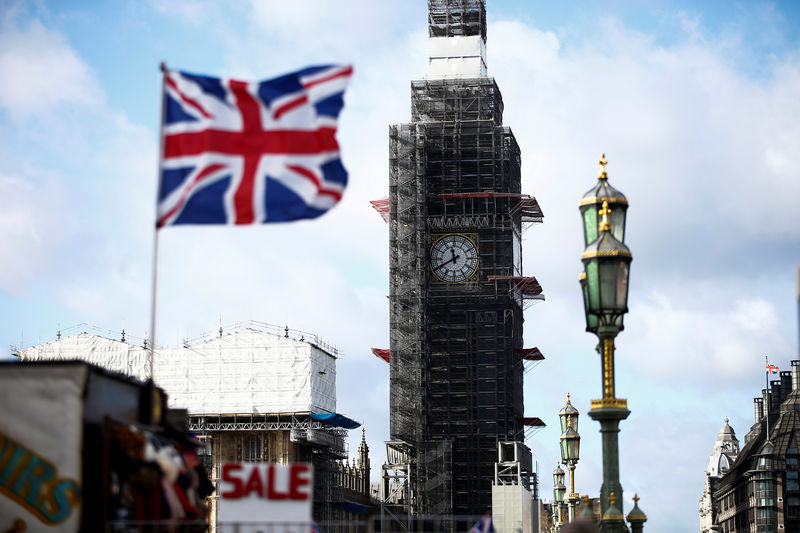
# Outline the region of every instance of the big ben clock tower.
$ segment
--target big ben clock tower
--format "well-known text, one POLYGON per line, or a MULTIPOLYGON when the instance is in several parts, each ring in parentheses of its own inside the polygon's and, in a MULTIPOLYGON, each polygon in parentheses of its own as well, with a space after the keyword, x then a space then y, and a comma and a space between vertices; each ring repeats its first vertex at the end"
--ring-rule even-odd
POLYGON ((521 234, 528 223, 541 221, 542 214, 535 199, 520 192, 520 150, 511 130, 503 125, 503 101, 496 81, 488 76, 485 59, 486 23, 485 0, 429 0, 429 64, 426 79, 412 82, 411 122, 390 127, 390 193, 388 202, 390 230, 390 421, 389 463, 397 462, 407 485, 402 500, 412 507, 410 514, 483 514, 491 505, 491 489, 499 442, 524 440, 525 419, 523 404, 523 366, 531 351, 522 347, 523 308, 531 301, 544 298, 536 279, 522 275, 521 234))

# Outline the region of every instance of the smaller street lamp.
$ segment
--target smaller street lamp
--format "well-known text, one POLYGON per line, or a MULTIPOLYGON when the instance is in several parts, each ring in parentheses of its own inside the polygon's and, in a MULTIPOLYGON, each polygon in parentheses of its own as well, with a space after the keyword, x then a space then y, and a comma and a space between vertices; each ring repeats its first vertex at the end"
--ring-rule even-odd
POLYGON ((579 460, 580 442, 580 436, 577 430, 579 413, 577 409, 571 404, 569 392, 567 395, 567 403, 562 409, 559 414, 562 430, 562 434, 560 438, 560 447, 562 463, 568 466, 569 474, 569 493, 567 494, 568 512, 568 521, 571 522, 575 520, 575 510, 576 504, 579 499, 579 495, 575 493, 574 480, 574 472, 576 465, 579 460))
POLYGON ((566 492, 566 488, 564 484, 565 473, 558 464, 557 467, 553 472, 553 480, 554 486, 553 490, 554 498, 554 511, 557 511, 557 521, 554 515, 554 526, 560 527, 563 523, 561 509, 564 496, 566 492))

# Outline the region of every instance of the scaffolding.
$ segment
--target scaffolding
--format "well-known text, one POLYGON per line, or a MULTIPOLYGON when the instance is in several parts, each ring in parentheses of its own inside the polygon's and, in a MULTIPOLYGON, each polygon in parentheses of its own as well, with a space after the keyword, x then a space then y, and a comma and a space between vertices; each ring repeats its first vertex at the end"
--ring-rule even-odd
POLYGON ((485 41, 486 35, 486 19, 485 4, 483 0, 429 0, 428 5, 429 9, 428 24, 430 37, 452 37, 478 35, 485 41))
MULTIPOLYGON (((399 464, 387 463, 385 472, 403 472, 415 515, 468 514, 489 509, 498 442, 518 440, 524 435, 522 381, 525 361, 539 361, 532 352, 521 353, 523 310, 531 301, 544 299, 536 278, 522 277, 521 236, 525 227, 542 221, 543 216, 535 197, 520 193, 520 150, 510 129, 502 125, 503 99, 493 78, 429 79, 412 82, 412 123, 390 126, 390 197, 370 203, 384 217, 388 208, 390 231, 390 351, 373 348, 373 353, 390 364, 391 439, 405 443, 410 449, 399 464), (477 276, 463 283, 443 283, 432 274, 428 258, 433 239, 450 233, 471 235, 478 248, 477 276)), ((430 2, 432 20, 439 16, 436 5, 481 6, 483 2, 430 2)), ((430 31, 454 35, 445 22, 430 31)))

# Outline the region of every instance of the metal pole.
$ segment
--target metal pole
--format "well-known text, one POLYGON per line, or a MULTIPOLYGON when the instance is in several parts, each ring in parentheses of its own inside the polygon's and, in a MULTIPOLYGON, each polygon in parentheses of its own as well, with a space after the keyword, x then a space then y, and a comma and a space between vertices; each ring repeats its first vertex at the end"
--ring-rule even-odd
MULTIPOLYGON (((153 271, 151 301, 150 355, 150 379, 154 381, 154 360, 155 356, 157 293, 158 251, 158 225, 154 222, 153 271)), ((166 64, 162 61, 160 68, 162 73, 160 134, 158 160, 158 171, 156 195, 156 209, 158 205, 161 177, 164 145, 164 128, 166 112, 166 103, 165 82, 167 74, 167 69, 166 64)), ((159 217, 156 211, 156 222, 159 217)))
POLYGON ((619 460, 618 443, 619 423, 630 414, 626 400, 615 398, 614 367, 614 336, 603 336, 600 343, 603 384, 603 399, 592 401, 592 408, 588 413, 591 418, 600 422, 602 439, 603 471, 603 482, 600 493, 601 499, 601 530, 605 533, 624 533, 626 529, 622 513, 622 489, 619 479, 619 460), (619 506, 611 504, 611 493, 614 493, 614 502, 619 502, 619 506))
POLYGON ((765 383, 766 396, 765 400, 766 408, 766 417, 765 415, 766 423, 766 442, 769 443, 770 442, 769 419, 769 408, 771 401, 770 397, 769 376, 770 370, 766 367, 769 366, 768 358, 765 354, 765 383))
POLYGON ((570 481, 570 488, 568 496, 567 494, 568 510, 568 522, 570 523, 575 520, 575 508, 576 500, 574 492, 574 474, 575 466, 574 462, 570 461, 568 465, 570 481))

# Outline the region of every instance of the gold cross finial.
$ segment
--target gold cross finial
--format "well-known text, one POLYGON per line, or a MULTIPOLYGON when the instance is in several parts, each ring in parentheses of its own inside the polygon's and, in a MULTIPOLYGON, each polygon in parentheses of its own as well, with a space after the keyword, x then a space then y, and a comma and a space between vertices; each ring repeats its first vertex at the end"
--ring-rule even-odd
POLYGON ((635 505, 638 505, 638 502, 640 498, 638 497, 638 493, 635 493, 634 497, 633 498, 635 505))
POLYGON ((570 394, 568 391, 567 396, 567 401, 569 404, 570 400, 570 394))
POLYGON ((608 216, 612 212, 608 205, 608 201, 603 201, 602 208, 597 213, 602 216, 602 220, 598 226, 599 231, 610 231, 610 224, 608 220, 608 216))
POLYGON ((600 155, 602 156, 601 157, 597 163, 601 166, 601 170, 598 175, 598 179, 607 179, 607 175, 606 170, 607 161, 604 153, 600 155))
POLYGON ((615 505, 616 503, 617 498, 614 491, 612 491, 609 496, 609 501, 611 505, 615 505))

